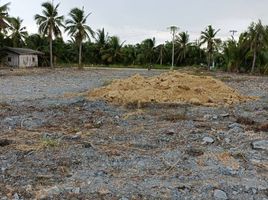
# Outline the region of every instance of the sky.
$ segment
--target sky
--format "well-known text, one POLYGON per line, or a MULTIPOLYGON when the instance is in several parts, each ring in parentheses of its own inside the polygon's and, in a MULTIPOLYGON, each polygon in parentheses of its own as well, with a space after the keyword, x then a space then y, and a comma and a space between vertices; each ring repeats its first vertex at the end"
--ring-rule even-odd
MULTIPOLYGON (((145 39, 155 37, 157 43, 162 43, 172 38, 168 28, 173 25, 178 26, 181 31, 188 31, 192 41, 198 39, 201 31, 211 24, 216 29, 221 29, 218 36, 223 39, 230 37, 230 30, 237 30, 238 34, 247 29, 248 25, 253 21, 260 19, 266 24, 268 24, 268 11, 267 13, 268 4, 268 0, 176 0, 54 0, 54 3, 60 3, 59 14, 67 16, 70 10, 75 7, 84 8, 87 13, 93 12, 88 19, 88 24, 95 30, 103 28, 111 35, 119 36, 122 42, 133 44, 140 42, 145 39)), ((10 16, 19 16, 23 19, 29 33, 37 33, 37 26, 33 18, 34 14, 41 13, 41 5, 45 0, 0 0, 0 4, 11 2, 10 11, 10 16)), ((64 38, 66 41, 68 38, 65 33, 64 38)))

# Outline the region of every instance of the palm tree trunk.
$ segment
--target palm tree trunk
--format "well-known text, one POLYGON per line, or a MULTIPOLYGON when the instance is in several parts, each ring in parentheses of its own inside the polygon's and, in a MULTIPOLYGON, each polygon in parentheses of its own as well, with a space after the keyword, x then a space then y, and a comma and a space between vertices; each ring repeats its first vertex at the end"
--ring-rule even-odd
POLYGON ((79 68, 82 68, 82 42, 80 42, 79 45, 79 68))
POLYGON ((254 52, 252 65, 251 73, 254 73, 255 69, 256 62, 257 54, 255 49, 254 52))
POLYGON ((161 45, 160 54, 160 64, 162 67, 163 61, 163 47, 161 45))
POLYGON ((171 70, 174 70, 174 55, 175 49, 175 45, 174 42, 175 44, 174 37, 175 37, 173 34, 172 48, 172 63, 171 70))
POLYGON ((50 46, 50 67, 53 67, 53 49, 52 38, 51 36, 49 40, 50 46))
POLYGON ((15 39, 13 41, 13 47, 17 48, 15 47, 17 47, 15 39))
POLYGON ((209 53, 208 56, 208 70, 210 70, 211 62, 211 53, 209 53))

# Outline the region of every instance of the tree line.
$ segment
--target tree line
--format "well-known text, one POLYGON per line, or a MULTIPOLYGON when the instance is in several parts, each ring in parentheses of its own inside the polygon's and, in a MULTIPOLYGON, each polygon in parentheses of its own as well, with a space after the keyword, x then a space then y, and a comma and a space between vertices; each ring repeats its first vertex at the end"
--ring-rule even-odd
POLYGON ((90 13, 86 13, 84 8, 72 8, 67 17, 59 14, 58 10, 60 3, 55 5, 49 2, 42 3, 42 13, 34 16, 35 21, 38 27, 38 33, 29 35, 23 25, 23 20, 19 17, 10 17, 9 10, 10 3, 0 6, 0 46, 4 46, 23 47, 41 51, 45 53, 47 59, 43 59, 43 64, 52 66, 56 63, 78 63, 79 67, 83 64, 104 65, 121 65, 128 66, 132 65, 147 66, 169 66, 173 64, 178 67, 181 66, 197 66, 204 65, 209 68, 214 67, 221 68, 233 72, 246 72, 268 74, 268 26, 262 24, 260 20, 250 24, 246 31, 240 34, 238 41, 233 36, 225 41, 221 40, 218 36, 220 29, 214 29, 210 24, 205 30, 201 32, 201 36, 193 42, 190 41, 190 36, 187 31, 181 32, 176 32, 173 26, 172 33, 174 37, 172 41, 167 41, 163 44, 156 45, 156 38, 148 38, 134 45, 123 42, 116 36, 111 36, 106 32, 104 28, 94 31, 87 23, 90 13), (70 40, 65 42, 62 38, 63 31, 70 35, 70 40))

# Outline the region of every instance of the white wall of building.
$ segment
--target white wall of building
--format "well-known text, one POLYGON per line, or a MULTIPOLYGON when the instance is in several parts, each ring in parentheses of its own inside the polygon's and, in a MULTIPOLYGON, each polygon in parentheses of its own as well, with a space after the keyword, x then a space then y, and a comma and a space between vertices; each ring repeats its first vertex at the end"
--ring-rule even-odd
POLYGON ((36 55, 20 55, 9 52, 8 52, 6 57, 1 61, 3 61, 5 65, 7 65, 11 67, 38 67, 38 56, 36 55))
POLYGON ((10 53, 9 52, 6 58, 5 57, 5 62, 8 66, 12 66, 17 67, 19 66, 19 55, 10 53))
POLYGON ((38 65, 38 56, 36 55, 20 55, 19 58, 19 67, 37 67, 38 65))

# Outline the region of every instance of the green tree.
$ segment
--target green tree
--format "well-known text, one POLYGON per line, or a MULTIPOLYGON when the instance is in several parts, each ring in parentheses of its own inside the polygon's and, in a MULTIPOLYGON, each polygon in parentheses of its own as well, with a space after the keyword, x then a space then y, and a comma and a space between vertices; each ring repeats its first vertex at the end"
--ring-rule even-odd
POLYGON ((99 63, 102 63, 102 52, 103 52, 108 48, 108 44, 109 38, 110 38, 108 33, 106 33, 104 28, 100 29, 99 28, 96 32, 95 36, 95 40, 97 51, 97 55, 96 55, 99 61, 99 63))
POLYGON ((206 30, 201 32, 201 39, 200 43, 201 45, 206 43, 207 45, 208 63, 208 67, 210 70, 211 63, 215 61, 214 60, 213 56, 214 52, 217 48, 217 46, 220 42, 220 40, 216 38, 216 36, 220 30, 221 29, 215 30, 210 24, 206 29, 206 30))
POLYGON ((4 30, 9 27, 9 22, 10 18, 8 14, 10 3, 7 3, 1 6, 0 7, 0 33, 3 33, 4 30))
POLYGON ((64 16, 59 16, 58 11, 59 4, 58 3, 55 7, 52 3, 48 2, 47 2, 42 4, 43 9, 42 13, 44 14, 42 15, 36 14, 34 18, 35 18, 36 22, 39 27, 38 31, 41 34, 48 37, 50 49, 50 66, 53 67, 53 43, 52 45, 53 40, 53 36, 56 37, 61 37, 61 32, 60 27, 64 27, 63 20, 64 22, 64 16))
POLYGON ((226 66, 228 71, 236 72, 240 72, 243 65, 243 67, 245 71, 247 57, 250 51, 250 43, 249 39, 248 34, 247 32, 241 34, 238 41, 236 41, 232 38, 225 42, 223 46, 223 55, 225 59, 226 66))
POLYGON ((22 25, 23 21, 23 20, 18 17, 16 18, 11 18, 10 21, 10 28, 11 34, 10 36, 13 42, 13 45, 14 47, 23 46, 25 39, 28 35, 27 30, 26 32, 26 27, 22 25))
POLYGON ((135 65, 135 63, 137 55, 137 50, 135 46, 136 45, 127 44, 129 45, 125 45, 122 49, 123 59, 123 64, 126 65, 135 65))
POLYGON ((167 52, 165 46, 165 44, 161 44, 155 47, 155 51, 158 56, 157 61, 155 61, 161 65, 163 65, 164 58, 166 57, 167 52))
POLYGON ((79 65, 81 68, 82 60, 82 44, 84 40, 89 39, 90 39, 90 35, 93 36, 94 36, 94 31, 87 25, 86 24, 87 18, 88 18, 90 14, 85 15, 85 11, 78 8, 75 8, 70 11, 69 15, 71 19, 66 20, 66 30, 70 36, 74 38, 76 42, 79 47, 79 65))
POLYGON ((25 42, 27 47, 31 49, 37 50, 38 51, 42 51, 46 53, 49 53, 49 50, 48 45, 49 47, 48 41, 39 34, 33 34, 26 37, 25 42))
POLYGON ((111 64, 113 63, 115 64, 119 62, 122 57, 122 48, 124 43, 125 42, 121 43, 119 38, 117 36, 113 36, 109 38, 108 43, 108 48, 104 50, 103 49, 102 56, 102 60, 107 63, 111 64))
POLYGON ((253 23, 249 26, 248 31, 248 35, 250 40, 251 46, 251 51, 253 55, 252 65, 251 69, 251 73, 253 73, 255 70, 257 57, 261 50, 266 46, 268 41, 267 30, 267 26, 263 26, 261 21, 259 20, 257 23, 253 23))
POLYGON ((138 50, 139 54, 138 52, 137 58, 140 64, 144 64, 151 65, 154 59, 155 47, 155 42, 156 44, 155 38, 150 38, 143 40, 140 45, 137 46, 138 50))
POLYGON ((191 43, 188 41, 190 41, 189 37, 190 38, 189 34, 186 32, 181 32, 177 37, 175 43, 176 41, 177 47, 178 45, 177 60, 179 62, 185 64, 185 60, 188 52, 189 52, 189 50, 191 43))

